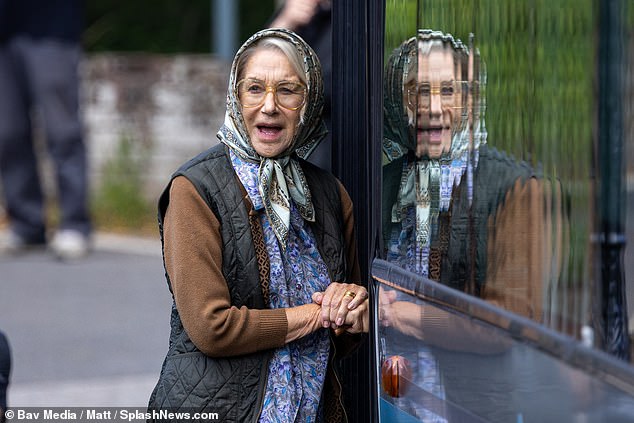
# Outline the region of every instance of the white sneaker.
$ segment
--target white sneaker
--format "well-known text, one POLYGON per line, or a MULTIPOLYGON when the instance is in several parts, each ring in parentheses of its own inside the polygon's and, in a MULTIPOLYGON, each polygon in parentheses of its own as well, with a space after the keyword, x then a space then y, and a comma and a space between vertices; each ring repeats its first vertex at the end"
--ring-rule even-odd
POLYGON ((87 236, 78 231, 66 229, 57 232, 50 244, 50 247, 53 253, 61 260, 73 260, 81 258, 88 254, 90 248, 90 244, 87 236))

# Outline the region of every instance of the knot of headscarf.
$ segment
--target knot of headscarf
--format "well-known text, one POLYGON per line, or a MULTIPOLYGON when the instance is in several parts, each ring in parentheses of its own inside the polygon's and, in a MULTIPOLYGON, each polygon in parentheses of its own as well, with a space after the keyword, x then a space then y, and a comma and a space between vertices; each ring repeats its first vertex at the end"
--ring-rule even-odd
POLYGON ((323 83, 320 64, 315 53, 305 41, 291 31, 280 29, 266 29, 258 32, 248 39, 237 52, 232 65, 227 98, 227 110, 224 124, 218 133, 218 138, 242 159, 259 163, 258 188, 265 210, 275 234, 283 249, 286 247, 290 222, 291 199, 296 206, 303 219, 311 222, 315 221, 315 212, 308 184, 298 159, 307 157, 327 133, 321 114, 323 106, 323 83), (272 158, 262 157, 253 148, 245 125, 237 92, 237 66, 240 56, 257 41, 266 37, 278 37, 290 42, 301 56, 307 83, 307 97, 301 113, 301 118, 289 148, 279 156, 272 158))

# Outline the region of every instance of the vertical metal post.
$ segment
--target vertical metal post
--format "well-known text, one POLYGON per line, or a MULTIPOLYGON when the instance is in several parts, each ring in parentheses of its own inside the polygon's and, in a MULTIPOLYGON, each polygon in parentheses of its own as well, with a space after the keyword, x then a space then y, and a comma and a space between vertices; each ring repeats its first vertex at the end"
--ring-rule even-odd
POLYGON ((213 46, 212 53, 228 61, 232 60, 237 48, 238 28, 237 17, 238 9, 238 2, 234 0, 212 0, 211 15, 211 20, 213 28, 211 32, 212 36, 211 45, 213 46))
POLYGON ((599 90, 598 125, 598 159, 599 189, 597 195, 598 227, 601 252, 600 283, 599 297, 600 339, 606 351, 622 359, 629 359, 629 341, 625 281, 623 267, 624 248, 626 239, 624 229, 626 194, 624 176, 623 76, 623 9, 621 0, 601 0, 599 4, 599 23, 598 72, 599 90))
MULTIPOLYGON (((333 2, 333 44, 332 109, 333 171, 340 179, 348 191, 355 205, 355 216, 362 277, 369 281, 369 265, 378 249, 381 205, 381 143, 383 127, 382 103, 383 99, 382 77, 383 73, 384 13, 385 7, 384 0, 347 0, 333 2)), ((342 366, 342 381, 346 390, 345 398, 348 408, 349 422, 378 422, 378 403, 375 386, 377 379, 372 346, 375 340, 370 339, 351 359, 345 360, 342 366)), ((374 321, 375 310, 371 310, 370 322, 374 321)))

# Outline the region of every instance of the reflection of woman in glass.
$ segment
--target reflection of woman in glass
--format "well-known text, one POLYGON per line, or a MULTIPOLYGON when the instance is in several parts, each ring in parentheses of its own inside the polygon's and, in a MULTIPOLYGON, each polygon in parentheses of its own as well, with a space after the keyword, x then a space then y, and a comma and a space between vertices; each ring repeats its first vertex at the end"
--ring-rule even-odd
POLYGON ((466 112, 466 77, 468 54, 466 47, 460 42, 439 32, 420 31, 418 36, 407 41, 390 57, 386 77, 385 109, 386 119, 384 149, 386 161, 393 160, 384 167, 384 238, 387 248, 387 259, 417 273, 438 280, 440 272, 439 220, 449 209, 453 187, 459 183, 467 165, 466 149, 468 140, 466 112))
MULTIPOLYGON (((440 271, 438 243, 439 216, 448 210, 453 186, 459 182, 466 166, 464 137, 466 125, 463 88, 467 66, 467 50, 461 43, 438 32, 420 31, 419 36, 406 41, 391 55, 386 69, 384 158, 387 163, 384 168, 384 237, 387 259, 413 272, 434 278, 440 271)), ((418 400, 398 400, 398 406, 426 422, 446 422, 442 408, 432 404, 441 405, 445 395, 435 359, 429 348, 402 339, 400 351, 413 365, 414 383, 426 394, 425 406, 418 400)), ((400 300, 401 310, 410 312, 414 315, 401 317, 415 321, 412 329, 395 321, 391 323, 402 334, 418 333, 416 322, 420 323, 420 306, 400 300)), ((382 308, 386 318, 397 316, 388 305, 382 308)), ((381 296, 388 298, 388 292, 381 296)))
MULTIPOLYGON (((472 51, 450 35, 438 31, 420 30, 417 36, 405 41, 389 58, 385 78, 385 119, 383 149, 383 231, 386 259, 408 270, 462 291, 475 295, 513 312, 541 321, 544 279, 558 270, 543 258, 556 249, 544 235, 546 226, 552 217, 545 214, 544 199, 551 195, 530 167, 486 145, 487 136, 484 123, 484 75, 477 51, 472 51)), ((507 351, 506 345, 498 340, 485 339, 470 326, 435 307, 402 298, 393 292, 380 292, 380 315, 391 344, 387 354, 402 354, 412 362, 415 384, 449 403, 468 398, 463 395, 464 380, 487 380, 502 369, 497 354, 507 351), (482 359, 480 368, 456 368, 448 358, 454 354, 477 353, 482 359)), ((505 392, 500 392, 500 414, 508 411, 509 400, 505 392)), ((428 422, 428 411, 414 404, 415 414, 428 422)), ((467 397, 476 403, 483 398, 467 397)), ((472 384, 466 392, 473 393, 472 384)))
POLYGON ((383 230, 386 259, 409 270, 452 287, 487 299, 505 308, 531 318, 541 319, 543 256, 543 230, 545 218, 542 210, 543 190, 530 167, 486 145, 487 136, 484 121, 484 75, 477 51, 472 53, 463 43, 439 31, 419 30, 418 35, 404 42, 390 57, 386 71, 383 186, 383 230))

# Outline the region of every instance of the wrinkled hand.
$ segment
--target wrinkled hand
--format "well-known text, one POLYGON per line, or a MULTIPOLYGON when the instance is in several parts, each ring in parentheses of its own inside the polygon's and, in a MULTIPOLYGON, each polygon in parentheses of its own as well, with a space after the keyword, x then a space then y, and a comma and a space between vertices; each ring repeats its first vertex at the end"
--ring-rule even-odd
POLYGON ((324 292, 317 292, 312 295, 312 298, 315 303, 321 305, 321 314, 322 326, 325 328, 329 327, 336 329, 346 325, 350 327, 345 329, 351 333, 358 333, 357 331, 367 330, 368 324, 368 293, 366 289, 360 285, 332 282, 324 292))

